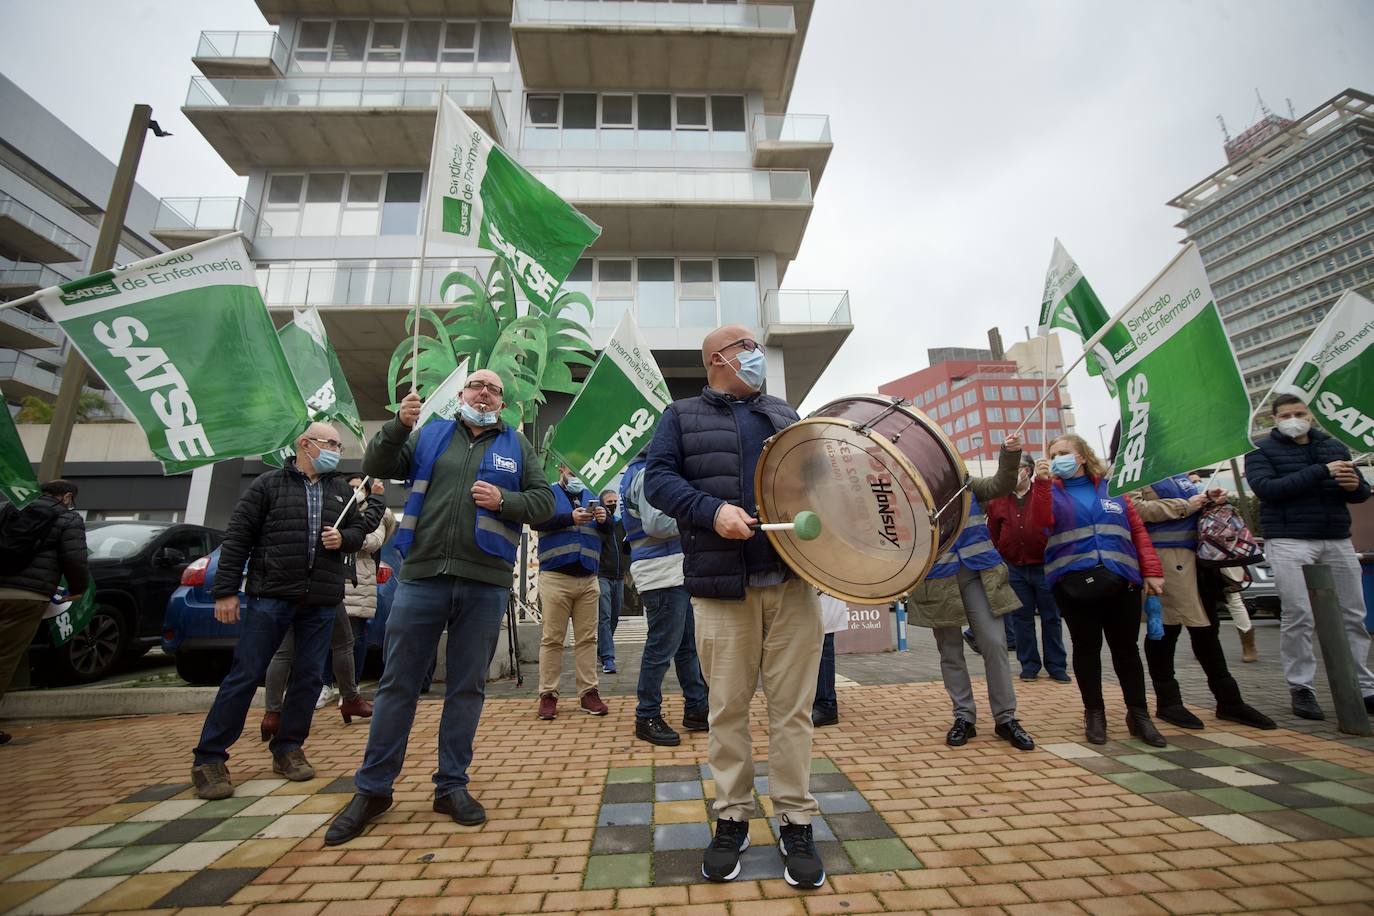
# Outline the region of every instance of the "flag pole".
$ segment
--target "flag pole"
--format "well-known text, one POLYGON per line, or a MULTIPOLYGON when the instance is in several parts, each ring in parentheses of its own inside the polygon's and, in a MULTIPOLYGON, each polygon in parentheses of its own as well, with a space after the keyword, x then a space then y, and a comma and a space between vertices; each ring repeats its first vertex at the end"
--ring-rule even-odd
MULTIPOLYGON (((1049 362, 1050 340, 1049 332, 1046 331, 1043 363, 1042 368, 1042 378, 1046 389, 1049 383, 1049 362)), ((1046 411, 1042 408, 1040 412, 1042 424, 1042 455, 1048 458, 1047 421, 1046 411)), ((1048 398, 1048 390, 1045 390, 1042 402, 1048 398)))
POLYGON ((421 291, 424 283, 425 257, 430 218, 430 207, 434 193, 432 185, 434 178, 433 160, 441 123, 446 95, 446 81, 440 80, 436 117, 431 146, 431 154, 426 182, 424 205, 422 209, 422 226, 418 274, 415 290, 412 312, 413 332, 411 393, 418 392, 418 359, 421 291))
POLYGON ((337 530, 343 519, 350 509, 364 501, 371 482, 374 479, 370 476, 364 476, 360 485, 354 492, 352 497, 341 512, 332 527, 337 530))

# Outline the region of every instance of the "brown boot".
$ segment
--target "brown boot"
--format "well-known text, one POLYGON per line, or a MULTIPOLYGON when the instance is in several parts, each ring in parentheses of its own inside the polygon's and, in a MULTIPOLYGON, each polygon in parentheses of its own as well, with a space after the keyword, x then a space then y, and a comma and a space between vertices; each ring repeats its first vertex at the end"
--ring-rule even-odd
POLYGON ((1254 630, 1252 625, 1251 629, 1244 631, 1239 631, 1240 639, 1243 651, 1242 656, 1242 661, 1247 663, 1256 662, 1258 659, 1254 630))
POLYGON ((233 795, 234 790, 227 767, 223 762, 214 762, 192 767, 191 775, 196 794, 199 798, 212 801, 227 798, 233 795))
POLYGON ((366 719, 373 715, 373 705, 360 695, 352 700, 341 702, 339 708, 343 720, 346 725, 351 723, 353 717, 366 719))
POLYGON ((280 722, 280 712, 273 712, 269 711, 264 713, 263 717, 260 724, 260 731, 261 739, 264 743, 269 741, 278 733, 280 722))
POLYGON ((315 770, 308 762, 302 750, 296 749, 281 755, 274 755, 273 762, 273 772, 292 781, 306 781, 314 778, 316 774, 315 770))

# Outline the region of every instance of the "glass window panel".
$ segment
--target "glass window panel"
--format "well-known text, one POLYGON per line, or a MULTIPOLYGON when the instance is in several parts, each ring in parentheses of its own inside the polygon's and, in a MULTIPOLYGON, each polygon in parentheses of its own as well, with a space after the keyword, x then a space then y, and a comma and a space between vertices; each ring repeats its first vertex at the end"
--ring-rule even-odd
POLYGON ((1058 408, 1048 407, 1044 409, 1046 420, 1052 423, 1057 423, 1059 419, 1059 412, 1058 408))
POLYGON ((758 288, 755 279, 755 263, 753 259, 739 259, 721 258, 718 263, 720 278, 720 294, 722 322, 756 326, 759 322, 759 303, 758 288))
POLYGON ((675 304, 674 260, 670 258, 640 258, 638 262, 637 314, 641 325, 647 327, 671 327, 676 325, 675 304))
POLYGON ((612 299, 629 299, 633 296, 632 279, 632 262, 628 259, 601 259, 596 262, 597 274, 597 293, 598 313, 603 298, 612 299))
POLYGON ((720 278, 722 283, 729 282, 748 282, 753 283, 755 279, 755 261, 750 258, 722 258, 719 262, 720 278))
POLYGON ((1018 391, 1016 387, 1012 386, 1005 386, 1001 388, 1002 399, 1005 400, 1015 401, 1018 397, 1018 391))
POLYGON ((684 298, 714 298, 715 294, 713 268, 715 263, 710 260, 684 260, 680 263, 682 286, 682 294, 684 298))
POLYGON ((938 397, 944 397, 948 392, 948 384, 943 382, 936 385, 935 396, 938 397))
POLYGON ((379 202, 382 178, 382 174, 354 174, 349 176, 347 199, 349 203, 374 203, 379 202))
POLYGON ((980 425, 981 420, 979 411, 975 410, 967 414, 967 422, 970 427, 974 427, 980 425))
POLYGON ((307 202, 303 208, 299 233, 303 236, 329 236, 337 234, 341 204, 336 198, 331 202, 307 202))
POLYGON ((299 64, 303 64, 302 69, 313 70, 322 70, 328 58, 332 23, 328 21, 305 21, 301 23, 296 42, 295 59, 299 64))
POLYGON ((388 173, 387 178, 381 225, 381 235, 413 235, 418 233, 422 179, 421 173, 407 172, 388 173))
MULTIPOLYGON (((593 298, 593 261, 589 258, 583 258, 578 260, 562 286, 562 291, 581 293, 591 299, 593 298)), ((585 326, 591 326, 592 323, 584 307, 580 305, 574 305, 563 314, 570 319, 580 322, 585 326)))
POLYGON ((529 149, 557 149, 559 145, 559 131, 555 128, 544 128, 529 126, 523 131, 522 147, 529 149))
POLYGON ((715 299, 697 298, 682 300, 680 304, 680 321, 679 326, 686 328, 714 328, 723 323, 753 323, 751 322, 738 322, 730 318, 718 318, 715 299))
POLYGON ((633 125, 633 96, 627 95, 605 95, 601 101, 602 107, 601 122, 602 126, 620 126, 624 127, 633 125))
POLYGON ((372 209, 345 209, 340 222, 339 235, 344 236, 372 236, 377 234, 380 222, 380 211, 374 208, 372 209))
POLYGON ((739 96, 711 96, 712 129, 718 132, 724 131, 741 132, 745 131, 745 120, 744 99, 739 96))
POLYGON ((1019 388, 1021 400, 1037 401, 1041 395, 1034 387, 1023 386, 1019 388))
POLYGON ((328 202, 337 203, 342 199, 343 186, 345 177, 345 173, 314 173, 309 176, 306 198, 306 203, 324 203, 328 202))
POLYGON ((988 422, 1003 422, 1003 412, 1001 407, 988 407, 986 410, 988 422))
POLYGON ((544 126, 554 126, 558 125, 559 101, 559 95, 530 95, 527 101, 527 108, 529 123, 544 126))
POLYGON ((671 117, 671 96, 664 94, 641 94, 638 98, 638 144, 641 149, 662 150, 672 148, 671 117))
POLYGON ((271 181, 268 200, 269 204, 299 204, 304 177, 300 175, 273 175, 271 181))
POLYGON ((1006 410, 1006 419, 1010 422, 1020 422, 1022 419, 1022 410, 1018 407, 1008 407, 1006 410))
POLYGON ((956 432, 962 432, 965 428, 965 418, 961 416, 955 419, 954 427, 956 432))
POLYGON ((596 139, 597 95, 589 93, 566 93, 563 98, 563 121, 562 144, 565 149, 595 149, 596 139))
POLYGON ((962 395, 957 395, 951 399, 951 410, 960 410, 963 406, 963 399, 962 395))
POLYGON ((286 237, 298 235, 300 212, 297 208, 289 210, 273 210, 269 211, 271 215, 269 221, 272 227, 272 237, 286 237))
POLYGON ((333 62, 362 62, 370 25, 367 20, 338 20, 335 25, 331 57, 333 62))
POLYGON ((373 26, 367 58, 370 63, 399 63, 401 56, 401 49, 404 26, 402 22, 375 22, 373 26))
POLYGON ((446 63, 472 63, 476 56, 476 23, 468 22, 448 22, 446 25, 441 60, 446 63))
POLYGON ((508 22, 497 20, 484 20, 481 25, 481 45, 479 51, 479 62, 506 62, 510 60, 511 40, 510 26, 508 22))
POLYGON ((404 58, 407 63, 437 63, 442 25, 439 21, 413 21, 409 25, 406 41, 404 58))
MULTIPOLYGON (((961 452, 969 451, 969 439, 966 437, 962 437, 957 440, 956 445, 957 449, 961 452)), ((955 432, 960 431, 960 426, 957 422, 955 425, 955 432)))
POLYGON ((942 418, 947 417, 950 409, 947 401, 939 405, 938 416, 942 418))
POLYGON ((631 299, 606 299, 598 297, 595 304, 595 327, 614 328, 623 316, 631 308, 631 299))
POLYGON ((983 395, 986 400, 998 400, 998 388, 994 386, 983 386, 983 395))
POLYGON ((706 108, 706 101, 705 97, 681 96, 676 98, 676 126, 680 129, 686 128, 695 129, 705 129, 707 125, 706 108))

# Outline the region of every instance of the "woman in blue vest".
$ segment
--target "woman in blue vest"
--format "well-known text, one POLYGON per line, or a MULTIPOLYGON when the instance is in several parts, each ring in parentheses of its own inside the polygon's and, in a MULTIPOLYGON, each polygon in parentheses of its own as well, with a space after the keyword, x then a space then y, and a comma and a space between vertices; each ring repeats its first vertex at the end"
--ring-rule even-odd
POLYGON ((1019 436, 1006 439, 1000 452, 998 474, 987 478, 971 478, 968 485, 973 497, 969 518, 954 545, 939 558, 935 566, 912 594, 908 604, 910 625, 931 628, 940 654, 942 679, 953 706, 954 722, 946 737, 947 746, 960 747, 976 734, 976 706, 964 653, 963 624, 970 623, 983 654, 989 699, 996 735, 1020 750, 1032 750, 1035 744, 1016 718, 1016 695, 1006 652, 1004 623, 1000 620, 1021 606, 1009 585, 1007 568, 992 542, 980 502, 1010 493, 1016 485, 1021 449, 1019 436))
POLYGON ((1161 561, 1166 582, 1162 608, 1165 637, 1145 642, 1145 657, 1156 696, 1156 716, 1181 728, 1202 729, 1205 724, 1183 704, 1180 685, 1175 675, 1174 652, 1183 627, 1187 627, 1194 656, 1206 674, 1209 688, 1216 699, 1217 718, 1263 729, 1277 728, 1273 721, 1244 702, 1238 684, 1229 671, 1220 642, 1216 605, 1204 601, 1200 592, 1196 556, 1198 542, 1197 527, 1199 512, 1209 505, 1226 501, 1225 491, 1218 489, 1199 494, 1186 474, 1160 480, 1134 495, 1137 507, 1161 561))
POLYGON ((1090 743, 1103 744, 1107 741, 1105 707, 1101 682, 1101 645, 1105 637, 1126 703, 1129 734, 1159 748, 1167 744, 1152 722, 1148 711, 1143 669, 1137 645, 1143 589, 1148 594, 1164 593, 1163 569, 1139 515, 1129 497, 1108 495, 1107 467, 1081 436, 1065 434, 1054 441, 1048 451, 1050 458, 1038 461, 1032 492, 1030 524, 1048 530, 1044 573, 1072 636, 1074 672, 1085 709, 1085 736, 1090 743))

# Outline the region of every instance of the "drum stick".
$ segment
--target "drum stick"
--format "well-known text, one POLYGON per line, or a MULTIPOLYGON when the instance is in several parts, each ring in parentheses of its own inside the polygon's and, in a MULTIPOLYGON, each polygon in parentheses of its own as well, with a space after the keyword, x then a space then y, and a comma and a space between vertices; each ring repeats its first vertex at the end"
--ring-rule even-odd
POLYGON ((814 512, 802 511, 797 513, 792 522, 784 523, 763 523, 755 522, 749 526, 755 530, 766 531, 792 531, 799 540, 814 540, 821 532, 821 520, 814 512))

